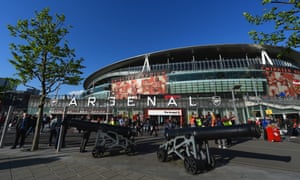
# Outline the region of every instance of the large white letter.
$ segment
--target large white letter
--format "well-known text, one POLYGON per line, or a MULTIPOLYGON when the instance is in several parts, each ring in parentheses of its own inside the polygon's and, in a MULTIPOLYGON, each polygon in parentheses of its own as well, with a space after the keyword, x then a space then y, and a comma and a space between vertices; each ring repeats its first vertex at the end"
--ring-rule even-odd
POLYGON ((172 104, 176 106, 177 106, 177 104, 174 98, 173 97, 172 95, 170 98, 167 106, 170 106, 172 104))
POLYGON ((91 103, 92 106, 95 106, 96 98, 97 97, 89 97, 88 100, 88 107, 91 103))
POLYGON ((156 97, 155 95, 153 100, 152 101, 151 97, 148 96, 147 99, 147 106, 150 106, 150 103, 148 102, 151 102, 152 106, 156 106, 156 97))
POLYGON ((273 66, 273 63, 271 59, 268 55, 266 51, 262 50, 261 52, 262 64, 265 65, 266 63, 266 58, 267 60, 271 66, 272 64, 273 66))
POLYGON ((193 97, 189 96, 189 105, 192 106, 197 106, 197 104, 193 104, 192 102, 192 98, 193 97))
POLYGON ((114 97, 110 97, 108 98, 109 104, 109 106, 115 106, 115 104, 116 98, 114 97))
POLYGON ((73 97, 70 102, 69 105, 69 106, 73 105, 77 106, 77 102, 75 97, 73 97))
POLYGON ((127 101, 128 99, 127 104, 127 106, 135 106, 134 102, 133 101, 135 97, 133 96, 128 96, 127 101))

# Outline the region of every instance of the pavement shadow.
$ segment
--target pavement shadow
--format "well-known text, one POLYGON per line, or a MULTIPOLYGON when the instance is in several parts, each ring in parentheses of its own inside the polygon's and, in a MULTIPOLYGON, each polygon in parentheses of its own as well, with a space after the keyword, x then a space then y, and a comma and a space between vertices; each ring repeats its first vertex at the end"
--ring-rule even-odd
POLYGON ((236 150, 228 149, 210 148, 211 152, 215 157, 216 159, 217 165, 222 166, 225 164, 227 164, 233 159, 239 157, 257 159, 268 160, 272 161, 289 162, 292 160, 291 156, 286 156, 274 155, 263 153, 249 152, 236 150))
POLYGON ((43 157, 27 158, 21 157, 17 159, 14 159, 10 158, 9 160, 4 162, 0 162, 0 170, 2 170, 18 168, 35 165, 41 164, 45 164, 60 160, 60 157, 43 157))
POLYGON ((142 140, 137 141, 136 154, 139 155, 147 154, 157 152, 159 145, 161 145, 164 141, 164 137, 158 136, 156 137, 148 137, 142 140))

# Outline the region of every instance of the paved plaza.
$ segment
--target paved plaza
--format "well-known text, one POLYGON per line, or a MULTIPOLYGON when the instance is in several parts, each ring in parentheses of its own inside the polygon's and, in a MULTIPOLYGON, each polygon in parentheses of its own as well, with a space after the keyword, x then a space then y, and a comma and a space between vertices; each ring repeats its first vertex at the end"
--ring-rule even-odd
MULTIPOLYGON (((151 180, 176 179, 252 179, 262 179, 266 180, 271 179, 299 179, 300 175, 299 165, 300 159, 300 141, 299 137, 285 137, 282 142, 269 142, 262 139, 235 139, 233 146, 227 149, 218 149, 214 142, 210 142, 212 151, 216 158, 216 168, 210 171, 195 175, 191 175, 186 172, 182 160, 172 160, 164 163, 157 160, 156 151, 159 145, 165 141, 160 133, 158 137, 150 136, 140 136, 136 138, 137 148, 137 154, 130 156, 122 153, 118 154, 106 155, 101 158, 95 158, 90 154, 93 147, 93 142, 89 143, 86 153, 79 153, 79 144, 67 140, 67 145, 58 152, 53 148, 41 143, 39 150, 33 152, 29 151, 31 145, 27 143, 24 149, 10 149, 9 145, 0 149, 0 176, 1 180, 38 180, 73 179, 71 180, 82 179, 90 180, 94 179, 151 180)), ((80 140, 80 134, 77 139, 80 140)))

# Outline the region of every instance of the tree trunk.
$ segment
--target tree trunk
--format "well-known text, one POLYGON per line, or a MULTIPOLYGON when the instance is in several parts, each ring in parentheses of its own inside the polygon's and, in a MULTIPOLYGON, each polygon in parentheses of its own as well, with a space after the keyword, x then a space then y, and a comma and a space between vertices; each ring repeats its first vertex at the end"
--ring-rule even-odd
POLYGON ((39 149, 39 141, 40 135, 41 123, 43 120, 43 113, 45 101, 45 95, 41 95, 40 101, 39 105, 38 116, 35 129, 34 136, 32 144, 31 151, 34 151, 39 149))

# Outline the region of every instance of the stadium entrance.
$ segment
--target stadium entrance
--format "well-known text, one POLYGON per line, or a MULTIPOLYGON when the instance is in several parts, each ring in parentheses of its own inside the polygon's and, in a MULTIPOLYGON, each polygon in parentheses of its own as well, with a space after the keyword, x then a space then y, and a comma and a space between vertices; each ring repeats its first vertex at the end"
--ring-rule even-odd
POLYGON ((184 120, 183 114, 184 110, 180 108, 178 109, 168 109, 162 108, 164 109, 158 108, 156 109, 150 108, 144 110, 144 114, 146 118, 154 119, 159 125, 162 125, 166 120, 170 120, 178 126, 182 127, 183 123, 183 118, 184 120))

